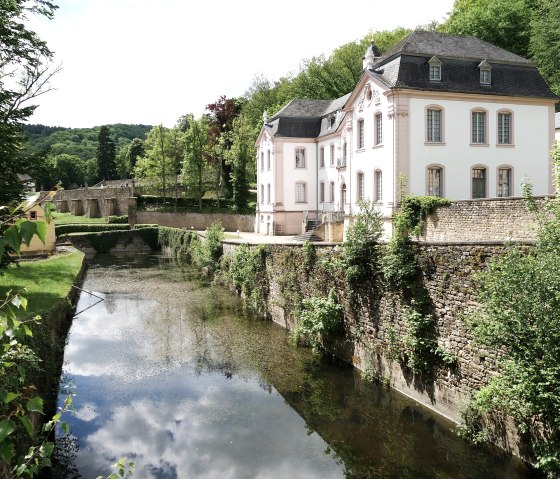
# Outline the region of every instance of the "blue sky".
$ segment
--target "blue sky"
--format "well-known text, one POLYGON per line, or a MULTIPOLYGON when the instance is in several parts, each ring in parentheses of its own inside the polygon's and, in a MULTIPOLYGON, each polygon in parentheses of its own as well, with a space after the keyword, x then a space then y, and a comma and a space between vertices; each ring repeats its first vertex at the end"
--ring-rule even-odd
POLYGON ((58 0, 59 7, 53 21, 32 19, 32 26, 55 53, 55 62, 62 65, 62 71, 52 80, 56 90, 40 98, 40 106, 29 122, 71 127, 88 127, 112 123, 133 123, 174 125, 179 116, 187 113, 202 114, 206 104, 214 102, 220 95, 239 96, 247 90, 256 75, 261 74, 272 80, 297 69, 302 59, 330 52, 339 45, 361 38, 370 31, 389 29, 399 26, 412 27, 445 18, 452 8, 453 0, 374 2, 370 0, 347 0, 343 2, 287 0, 277 2, 216 0, 197 3, 177 0, 58 0))

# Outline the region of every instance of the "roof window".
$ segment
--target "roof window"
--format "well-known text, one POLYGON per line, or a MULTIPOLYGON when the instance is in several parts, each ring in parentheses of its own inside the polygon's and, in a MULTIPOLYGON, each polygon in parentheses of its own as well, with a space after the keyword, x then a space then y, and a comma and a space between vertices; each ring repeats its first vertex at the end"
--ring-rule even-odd
POLYGON ((492 66, 485 60, 483 60, 478 66, 480 74, 480 84, 486 85, 490 85, 491 83, 491 72, 492 66))
POLYGON ((430 59, 428 63, 429 65, 429 80, 432 81, 441 81, 441 78, 442 62, 435 56, 430 59))

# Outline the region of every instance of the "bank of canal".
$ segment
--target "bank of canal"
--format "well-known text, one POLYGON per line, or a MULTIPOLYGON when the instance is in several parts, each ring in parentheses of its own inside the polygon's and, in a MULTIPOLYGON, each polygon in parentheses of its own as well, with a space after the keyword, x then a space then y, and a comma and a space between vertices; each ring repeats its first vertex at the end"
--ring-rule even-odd
MULTIPOLYGON (((293 347, 284 328, 243 315, 239 301, 230 292, 202 283, 164 258, 152 255, 121 258, 98 255, 89 266, 83 288, 104 297, 104 301, 84 311, 74 319, 65 353, 64 384, 78 389, 74 402, 78 414, 67 419, 76 441, 66 441, 67 478, 77 471, 85 479, 108 473, 116 458, 128 457, 137 464, 135 478, 415 478, 500 478, 517 479, 533 477, 520 462, 504 455, 470 446, 451 431, 452 424, 397 393, 362 379, 355 369, 321 358, 307 349, 293 347)), ((97 299, 82 293, 77 311, 87 308, 97 299)))

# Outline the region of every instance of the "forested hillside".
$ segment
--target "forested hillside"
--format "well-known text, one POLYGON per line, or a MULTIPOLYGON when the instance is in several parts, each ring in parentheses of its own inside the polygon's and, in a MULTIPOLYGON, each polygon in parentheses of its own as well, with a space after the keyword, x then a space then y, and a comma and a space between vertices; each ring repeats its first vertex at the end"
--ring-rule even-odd
MULTIPOLYGON (((96 157, 100 127, 84 128, 69 128, 54 126, 47 126, 39 124, 24 125, 25 136, 29 139, 26 143, 26 151, 30 156, 47 152, 52 155, 68 154, 76 156, 85 161, 96 157)), ((115 124, 109 125, 118 149, 131 142, 135 138, 144 139, 153 126, 143 125, 115 124)))

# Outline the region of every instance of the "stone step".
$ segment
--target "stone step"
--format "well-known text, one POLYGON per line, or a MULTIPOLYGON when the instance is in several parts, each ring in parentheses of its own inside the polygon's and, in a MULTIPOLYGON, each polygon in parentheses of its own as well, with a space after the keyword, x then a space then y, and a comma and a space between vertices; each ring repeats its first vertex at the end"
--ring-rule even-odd
POLYGON ((312 242, 320 242, 323 240, 312 231, 308 231, 304 233, 299 235, 298 235, 293 238, 294 241, 301 242, 309 241, 312 242))

